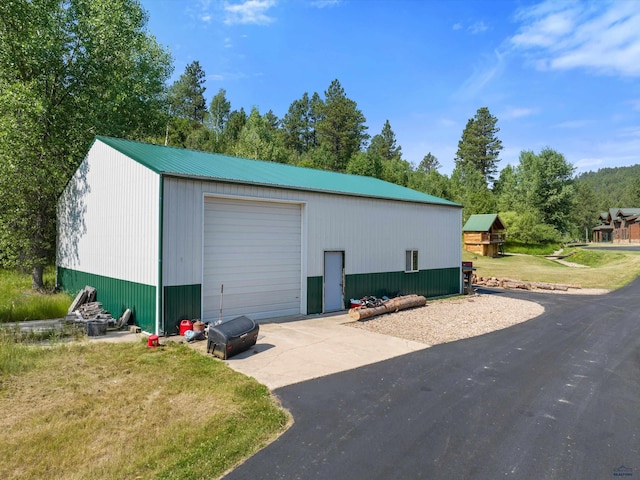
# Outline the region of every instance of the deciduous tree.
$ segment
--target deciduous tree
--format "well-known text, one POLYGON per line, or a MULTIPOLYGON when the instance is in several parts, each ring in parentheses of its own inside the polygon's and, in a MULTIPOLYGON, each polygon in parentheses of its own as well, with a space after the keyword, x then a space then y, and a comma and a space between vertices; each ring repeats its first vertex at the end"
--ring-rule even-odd
POLYGON ((516 171, 511 165, 508 165, 503 168, 498 179, 493 186, 493 192, 495 196, 497 208, 498 212, 511 211, 519 211, 518 190, 516 171))
POLYGON ((539 211, 541 222, 552 226, 562 233, 566 233, 571 223, 571 213, 575 199, 575 192, 572 179, 574 170, 573 166, 565 159, 563 155, 549 148, 545 148, 538 155, 530 151, 522 151, 517 169, 519 197, 526 210, 539 211))
POLYGON ((77 167, 95 134, 101 134, 129 138, 163 134, 162 105, 165 83, 171 71, 171 57, 146 30, 147 16, 136 0, 12 0, 0 2, 0 205, 0 264, 5 267, 18 267, 31 270, 33 288, 43 288, 42 274, 44 265, 52 260, 55 249, 56 202, 66 183, 77 167))
POLYGON ((283 164, 286 160, 286 153, 279 145, 276 138, 276 132, 274 123, 277 124, 277 120, 271 111, 264 116, 261 116, 257 107, 253 107, 249 116, 239 135, 237 143, 235 145, 233 153, 239 157, 279 162, 283 164))
POLYGON ((485 178, 479 170, 472 164, 460 164, 455 167, 451 177, 451 188, 453 196, 453 200, 463 205, 463 221, 465 221, 473 214, 483 214, 495 212, 495 201, 492 193, 489 189, 485 182, 485 178))
POLYGON ((209 108, 209 114, 207 118, 207 127, 213 131, 217 142, 220 138, 224 130, 225 125, 229 118, 231 111, 231 104, 226 97, 226 90, 221 88, 211 101, 209 108))

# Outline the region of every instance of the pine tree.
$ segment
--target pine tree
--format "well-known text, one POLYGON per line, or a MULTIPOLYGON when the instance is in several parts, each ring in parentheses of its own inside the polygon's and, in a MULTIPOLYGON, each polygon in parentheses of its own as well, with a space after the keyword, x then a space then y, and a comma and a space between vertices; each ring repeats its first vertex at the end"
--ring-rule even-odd
POLYGON ((486 184, 491 184, 495 179, 500 152, 502 149, 502 142, 496 136, 500 129, 496 125, 498 119, 491 115, 487 107, 483 107, 477 110, 476 114, 473 118, 469 119, 458 144, 458 148, 455 160, 457 166, 473 165, 483 176, 486 184))
POLYGON ((186 66, 185 71, 175 83, 170 87, 169 94, 171 114, 178 117, 191 119, 193 122, 203 123, 207 109, 204 93, 206 89, 204 85, 205 79, 205 73, 197 60, 186 66))
POLYGON ((368 137, 366 133, 365 117, 357 107, 356 102, 348 98, 337 79, 331 83, 325 94, 325 102, 319 106, 319 118, 316 123, 316 130, 319 142, 332 156, 328 165, 331 170, 344 172, 352 155, 359 151, 368 137))
POLYGON ((311 145, 310 138, 310 133, 313 128, 311 117, 311 104, 309 96, 305 91, 301 99, 295 100, 290 106, 282 121, 282 134, 284 146, 296 152, 298 159, 303 153, 308 151, 311 145))
POLYGON ((429 151, 423 158, 421 162, 418 167, 418 170, 428 174, 432 171, 436 171, 441 165, 437 158, 429 151))
POLYGON ((402 157, 401 147, 397 145, 395 134, 391 128, 389 121, 387 119, 380 134, 376 135, 372 138, 371 143, 367 149, 370 153, 379 155, 383 160, 400 160, 402 157))

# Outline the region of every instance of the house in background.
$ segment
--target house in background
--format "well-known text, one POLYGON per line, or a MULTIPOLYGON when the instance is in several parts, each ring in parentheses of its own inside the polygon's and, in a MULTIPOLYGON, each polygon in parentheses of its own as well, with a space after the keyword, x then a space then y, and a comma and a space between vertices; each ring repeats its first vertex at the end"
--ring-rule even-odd
POLYGON ((463 241, 465 250, 484 256, 496 257, 503 253, 503 246, 506 240, 505 227, 503 223, 497 214, 475 214, 470 216, 462 229, 464 238, 463 241))
POLYGON ((132 311, 135 323, 148 333, 175 335, 183 319, 228 320, 244 314, 255 320, 277 317, 314 314, 344 310, 350 298, 391 296, 399 292, 435 297, 461 293, 461 205, 394 184, 371 178, 97 136, 88 152, 58 201, 57 284, 65 291, 75 293, 89 284, 97 289, 97 299, 116 319, 127 308, 132 311))
POLYGON ((601 213, 598 218, 599 225, 592 229, 593 235, 593 242, 598 243, 610 242, 615 243, 640 243, 640 208, 612 208, 607 212, 601 213))

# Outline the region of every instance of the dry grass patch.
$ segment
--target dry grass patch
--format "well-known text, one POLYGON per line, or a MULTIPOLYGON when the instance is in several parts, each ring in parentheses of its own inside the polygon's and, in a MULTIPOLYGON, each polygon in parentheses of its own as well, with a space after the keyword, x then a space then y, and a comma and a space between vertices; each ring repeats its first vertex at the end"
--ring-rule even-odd
POLYGON ((85 343, 58 345, 45 351, 26 372, 3 379, 0 396, 0 430, 5 440, 0 443, 0 471, 5 472, 4 478, 106 479, 137 478, 214 478, 270 441, 285 428, 289 418, 276 404, 267 389, 252 379, 232 371, 221 362, 193 351, 184 345, 173 344, 150 350, 143 342, 132 344, 85 343))

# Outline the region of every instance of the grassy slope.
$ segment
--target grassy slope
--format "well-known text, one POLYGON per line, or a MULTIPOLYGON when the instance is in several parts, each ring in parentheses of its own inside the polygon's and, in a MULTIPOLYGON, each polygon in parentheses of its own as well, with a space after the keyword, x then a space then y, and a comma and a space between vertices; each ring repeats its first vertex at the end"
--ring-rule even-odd
POLYGON ((120 479, 124 478, 209 479, 218 477, 229 468, 268 443, 286 427, 289 417, 278 406, 266 388, 250 378, 232 371, 222 362, 196 352, 184 345, 173 344, 150 350, 144 343, 112 344, 83 342, 78 344, 61 344, 47 349, 23 346, 31 351, 28 364, 22 366, 20 373, 0 376, 0 430, 4 439, 0 444, 0 471, 3 479, 55 478, 60 479, 120 479))
POLYGON ((543 257, 514 255, 509 255, 499 258, 491 258, 476 256, 467 252, 463 252, 463 259, 473 261, 477 276, 486 277, 504 277, 527 281, 534 281, 580 285, 584 288, 596 288, 615 289, 627 284, 637 277, 640 272, 640 252, 626 252, 617 248, 605 251, 580 250, 575 255, 565 259, 571 262, 591 265, 584 268, 569 267, 543 257))

